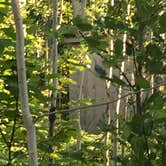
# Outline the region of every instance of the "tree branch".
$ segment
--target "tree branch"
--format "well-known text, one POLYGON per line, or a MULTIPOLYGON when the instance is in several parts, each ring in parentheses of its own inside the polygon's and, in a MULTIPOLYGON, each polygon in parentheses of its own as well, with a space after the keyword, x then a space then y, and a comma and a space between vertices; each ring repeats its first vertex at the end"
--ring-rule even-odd
POLYGON ((166 85, 166 83, 164 82, 162 82, 158 83, 155 87, 151 87, 149 88, 143 89, 136 91, 130 92, 124 95, 119 98, 117 98, 113 100, 105 102, 97 103, 90 105, 83 106, 74 108, 67 109, 61 110, 55 110, 54 112, 46 113, 43 114, 38 116, 34 121, 35 124, 39 119, 40 118, 41 118, 45 116, 49 116, 51 114, 60 113, 69 112, 73 112, 79 110, 83 110, 89 108, 98 107, 103 106, 108 104, 112 104, 116 102, 121 99, 128 97, 128 96, 142 92, 145 92, 151 90, 155 88, 159 88, 158 87, 166 85))

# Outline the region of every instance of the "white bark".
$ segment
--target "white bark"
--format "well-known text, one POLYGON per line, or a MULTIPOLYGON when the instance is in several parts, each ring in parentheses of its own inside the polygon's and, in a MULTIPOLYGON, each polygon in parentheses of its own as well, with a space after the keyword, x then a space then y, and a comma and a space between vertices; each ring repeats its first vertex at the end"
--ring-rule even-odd
MULTIPOLYGON (((106 119, 106 124, 109 125, 111 124, 111 108, 114 108, 109 106, 111 105, 109 104, 108 103, 106 110, 105 117, 106 115, 105 121, 106 119)), ((104 153, 104 160, 105 160, 104 164, 105 166, 109 166, 110 165, 110 161, 109 150, 106 150, 104 153)), ((105 134, 104 142, 105 146, 108 146, 110 135, 109 131, 108 130, 105 134)), ((114 45, 113 39, 112 38, 109 42, 110 52, 111 50, 111 56, 113 55, 114 45)), ((111 82, 109 81, 107 82, 106 83, 106 89, 109 90, 110 90, 111 86, 111 82)), ((109 69, 109 77, 111 80, 112 76, 113 69, 111 66, 109 69)), ((110 30, 110 34, 114 35, 113 34, 113 30, 110 30)), ((110 96, 108 94, 107 97, 108 99, 106 100, 110 100, 110 96)), ((111 1, 111 5, 115 4, 114 3, 114 1, 111 1)))
MULTIPOLYGON (((111 121, 111 113, 110 104, 107 104, 107 106, 105 116, 106 117, 105 120, 107 125, 110 125, 111 121)), ((104 153, 104 166, 109 166, 110 164, 110 160, 109 151, 107 148, 104 153)), ((105 131, 104 144, 106 147, 107 147, 109 143, 109 140, 110 134, 108 130, 106 133, 105 131)), ((106 83, 107 84, 106 87, 108 90, 110 87, 110 85, 106 83)), ((108 95, 107 97, 109 97, 108 95)), ((108 99, 109 101, 109 98, 108 99)))
MULTIPOLYGON (((115 122, 116 132, 114 141, 113 150, 113 156, 115 159, 113 163, 113 166, 117 166, 117 162, 116 160, 118 153, 118 144, 117 137, 119 133, 119 117, 121 105, 121 99, 119 99, 117 102, 116 109, 115 118, 115 122)), ((126 47, 127 33, 125 32, 123 36, 123 56, 126 56, 126 47)), ((118 89, 118 98, 120 98, 122 97, 122 87, 121 85, 118 89)), ((124 60, 121 65, 121 72, 125 73, 123 72, 125 72, 125 67, 126 63, 124 60)), ((130 11, 130 4, 128 4, 126 20, 128 20, 128 18, 130 11)), ((123 75, 121 75, 120 77, 121 81, 123 79, 123 75)))
MULTIPOLYGON (((116 108, 115 119, 116 119, 115 122, 116 132, 114 141, 113 152, 113 157, 116 158, 118 154, 118 143, 117 138, 119 131, 119 119, 120 109, 121 103, 121 99, 119 99, 117 102, 116 108)), ((124 34, 123 39, 123 56, 125 56, 126 52, 126 36, 128 35, 124 34)), ((120 98, 122 97, 122 89, 121 85, 118 89, 118 98, 120 98)), ((121 67, 121 71, 124 72, 125 70, 125 62, 122 62, 121 67)), ((114 159, 114 164, 112 165, 116 166, 117 165, 117 161, 115 160, 114 159)), ((122 74, 120 77, 121 81, 123 78, 122 74)))
MULTIPOLYGON (((114 107, 110 107, 110 104, 108 104, 106 109, 105 118, 106 116, 105 120, 107 125, 110 125, 111 123, 111 111, 113 110, 112 108, 114 107)), ((109 153, 110 153, 108 149, 106 151, 105 149, 104 156, 104 166, 109 166, 110 164, 110 158, 109 153)), ((110 136, 110 134, 108 130, 106 133, 105 131, 104 143, 107 148, 109 142, 110 136)), ((111 56, 113 55, 114 45, 113 39, 112 38, 109 42, 110 52, 111 50, 111 56)), ((106 89, 109 90, 111 89, 111 82, 109 81, 107 82, 106 83, 106 89)), ((113 70, 113 69, 111 66, 109 69, 109 78, 112 78, 113 70)), ((114 0, 110 0, 108 4, 109 5, 114 6, 114 0)), ((113 30, 110 30, 109 33, 113 35, 113 30)), ((110 96, 108 94, 107 96, 108 100, 110 100, 110 96)))
MULTIPOLYGON (((79 109, 77 115, 78 123, 78 127, 79 135, 77 139, 77 149, 78 151, 81 150, 81 128, 82 130, 81 125, 81 120, 80 111, 79 109)), ((83 87, 84 79, 85 72, 84 70, 81 74, 81 81, 80 85, 79 100, 83 99, 82 98, 83 87)))
POLYGON ((29 158, 29 165, 32 166, 37 166, 38 161, 37 160, 37 153, 36 136, 35 127, 33 123, 29 107, 28 102, 28 93, 26 79, 26 72, 24 54, 24 38, 23 25, 23 21, 21 16, 20 9, 19 0, 12 0, 12 8, 14 16, 15 23, 16 29, 16 56, 17 64, 18 80, 20 97, 22 112, 23 119, 24 123, 24 127, 26 128, 27 134, 27 139, 29 158))

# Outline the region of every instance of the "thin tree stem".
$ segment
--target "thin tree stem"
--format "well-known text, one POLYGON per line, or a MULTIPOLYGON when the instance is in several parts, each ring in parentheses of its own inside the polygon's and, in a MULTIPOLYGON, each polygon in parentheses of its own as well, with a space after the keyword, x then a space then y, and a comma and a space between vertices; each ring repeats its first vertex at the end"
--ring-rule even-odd
POLYGON ((23 117, 24 125, 26 129, 27 133, 27 140, 29 156, 29 166, 37 166, 38 162, 37 155, 37 151, 36 134, 36 130, 32 120, 32 118, 29 107, 28 98, 29 100, 28 93, 26 73, 26 70, 24 54, 25 54, 24 47, 25 47, 24 42, 24 41, 23 21, 20 10, 20 5, 19 0, 12 0, 12 10, 13 12, 16 29, 16 55, 17 65, 18 81, 20 97, 22 113, 23 117))

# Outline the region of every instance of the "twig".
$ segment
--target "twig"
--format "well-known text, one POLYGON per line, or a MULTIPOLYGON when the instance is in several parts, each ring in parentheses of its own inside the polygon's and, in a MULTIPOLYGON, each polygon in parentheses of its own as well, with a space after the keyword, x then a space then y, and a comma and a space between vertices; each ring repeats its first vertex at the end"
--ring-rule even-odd
POLYGON ((119 66, 116 66, 119 70, 127 82, 130 88, 134 90, 133 87, 133 86, 129 80, 127 76, 121 69, 119 66))
POLYGON ((58 113, 73 112, 79 110, 83 110, 89 108, 98 107, 103 106, 108 104, 112 104, 116 102, 121 99, 128 97, 128 96, 142 92, 143 92, 154 89, 154 88, 158 88, 158 87, 166 85, 166 83, 164 82, 159 82, 161 83, 157 83, 159 84, 153 87, 148 88, 139 90, 132 92, 130 92, 120 97, 110 101, 105 102, 97 103, 90 105, 83 106, 74 108, 60 110, 56 110, 52 112, 46 113, 43 114, 38 116, 34 121, 35 124, 37 122, 39 118, 41 118, 45 116, 50 116, 48 115, 58 113))

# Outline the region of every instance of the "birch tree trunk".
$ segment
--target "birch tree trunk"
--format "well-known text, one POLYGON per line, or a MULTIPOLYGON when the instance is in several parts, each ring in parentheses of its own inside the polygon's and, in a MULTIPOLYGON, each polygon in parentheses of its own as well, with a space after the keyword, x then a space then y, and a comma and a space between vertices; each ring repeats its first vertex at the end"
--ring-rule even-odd
MULTIPOLYGON (((110 125, 111 123, 111 111, 113 111, 113 107, 110 106, 110 104, 108 104, 106 109, 105 118, 106 116, 105 121, 107 125, 110 125)), ((109 153, 110 153, 108 149, 106 149, 104 153, 104 166, 109 166, 110 164, 110 157, 109 153)), ((106 131, 105 134, 104 140, 104 144, 107 148, 108 146, 108 144, 110 139, 110 135, 109 131, 106 131)), ((110 39, 109 42, 109 48, 111 53, 111 57, 113 55, 114 47, 114 43, 113 39, 110 39)), ((112 77, 113 72, 113 68, 111 66, 108 71, 109 78, 111 79, 112 77)), ((109 91, 110 91, 111 87, 111 82, 109 81, 107 82, 106 83, 106 90, 109 91)), ((109 0, 108 3, 109 6, 114 6, 114 0, 109 0)), ((111 28, 109 31, 109 34, 113 35, 113 31, 111 28)), ((109 94, 108 92, 107 97, 108 102, 110 99, 110 94, 112 93, 109 94)))
MULTIPOLYGON (((109 106, 111 105, 109 104, 108 104, 106 109, 105 118, 106 116, 105 120, 107 125, 110 125, 111 123, 111 108, 114 108, 109 106)), ((106 149, 104 153, 104 166, 109 166, 110 164, 110 158, 109 153, 110 153, 108 149, 106 149)), ((109 131, 106 131, 105 134, 104 140, 104 144, 107 148, 109 141, 110 135, 109 131)), ((111 55, 112 57, 113 53, 114 47, 113 39, 110 39, 109 44, 111 55)), ((111 86, 111 82, 109 81, 107 82, 106 83, 106 87, 107 91, 110 91, 111 86)), ((110 67, 108 72, 110 80, 112 78, 112 74, 113 70, 112 67, 110 67)), ((114 6, 114 0, 110 0, 108 3, 109 6, 114 6)), ((113 34, 113 30, 111 30, 113 29, 109 30, 109 32, 112 36, 113 34)), ((108 95, 107 93, 107 97, 108 99, 106 100, 110 100, 110 94, 108 95)))
MULTIPOLYGON (((110 125, 111 123, 111 111, 110 104, 107 104, 105 116, 105 121, 107 125, 110 125)), ((104 153, 104 166, 109 166, 110 162, 110 158, 109 153, 110 153, 108 149, 106 149, 104 153)), ((107 131, 103 134, 105 134, 104 139, 104 144, 106 147, 107 148, 109 141, 110 134, 109 131, 107 131)), ((110 86, 110 82, 107 83, 106 81, 106 90, 109 90, 110 86)), ((108 99, 109 102, 109 97, 111 96, 107 95, 108 99)), ((111 67, 109 72, 113 70, 112 69, 111 67)))
MULTIPOLYGON (((82 130, 81 126, 81 122, 80 111, 79 109, 77 115, 78 121, 78 125, 79 135, 77 139, 77 149, 78 151, 81 150, 81 128, 82 130)), ((85 72, 84 70, 81 74, 81 81, 80 85, 79 100, 83 99, 82 98, 82 94, 83 88, 84 78, 85 72)))
POLYGON ((37 153, 36 136, 35 127, 33 123, 29 107, 28 102, 28 93, 26 79, 26 71, 24 55, 24 38, 23 25, 23 21, 21 16, 20 9, 19 0, 12 0, 12 10, 14 15, 14 19, 16 28, 16 56, 17 64, 18 80, 19 90, 21 105, 23 119, 24 123, 24 127, 26 128, 27 134, 27 139, 29 158, 29 165, 32 166, 37 166, 38 163, 37 158, 37 153))
MULTIPOLYGON (((116 106, 115 121, 115 127, 116 129, 113 150, 113 156, 115 160, 114 159, 113 166, 117 166, 117 162, 116 160, 118 153, 118 144, 117 137, 119 133, 119 117, 120 113, 121 103, 122 102, 120 98, 122 97, 123 89, 122 91, 122 86, 119 86, 118 91, 118 97, 119 99, 116 104, 117 104, 116 106)), ((125 56, 126 56, 126 46, 127 36, 127 32, 125 32, 123 36, 123 46, 122 55, 125 56)), ((120 72, 122 73, 126 72, 125 71, 126 62, 124 60, 121 64, 120 72)), ((128 17, 130 13, 130 4, 128 4, 127 7, 126 22, 128 19, 128 17)), ((121 74, 120 79, 123 80, 123 74, 121 74)), ((124 152, 122 152, 123 154, 124 156, 124 152)), ((124 148, 125 147, 121 148, 124 149, 124 148)))
MULTIPOLYGON (((113 152, 113 156, 115 160, 114 159, 114 164, 112 165, 117 166, 117 162, 116 160, 118 153, 118 144, 117 137, 119 133, 119 119, 121 104, 121 99, 120 99, 122 96, 122 86, 119 86, 118 90, 118 94, 117 98, 119 98, 119 99, 116 104, 115 120, 115 127, 116 129, 114 139, 113 152)), ((123 36, 123 56, 127 55, 126 54, 126 41, 127 35, 126 32, 123 36)), ((121 72, 123 72, 124 74, 125 68, 125 62, 124 60, 121 64, 121 72)), ((121 81, 123 79, 123 75, 121 75, 120 78, 121 81)))

